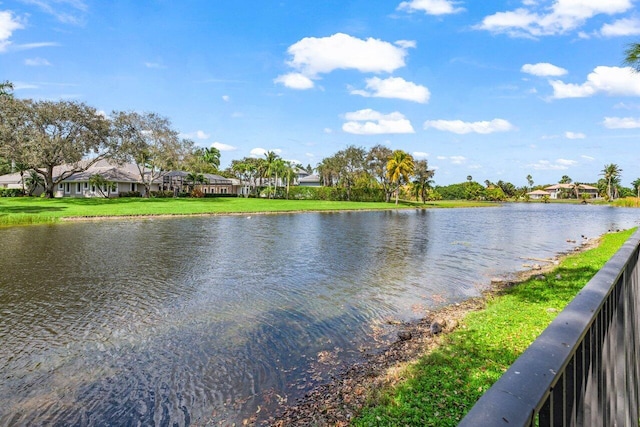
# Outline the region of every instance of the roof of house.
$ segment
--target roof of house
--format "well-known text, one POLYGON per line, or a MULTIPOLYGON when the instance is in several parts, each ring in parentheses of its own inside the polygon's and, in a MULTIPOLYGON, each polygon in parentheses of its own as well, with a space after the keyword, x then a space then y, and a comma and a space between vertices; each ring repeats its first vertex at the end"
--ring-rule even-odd
MULTIPOLYGON (((556 184, 545 188, 545 190, 549 191, 561 189, 572 190, 574 190, 576 184, 556 184)), ((577 184, 577 188, 584 190, 597 190, 597 188, 589 185, 583 184, 577 184)))
POLYGON ((549 196, 550 194, 549 192, 542 190, 536 190, 531 192, 525 193, 528 195, 545 195, 549 196))
POLYGON ((318 175, 312 174, 299 179, 298 182, 306 182, 310 183, 315 182, 320 182, 320 178, 318 175))

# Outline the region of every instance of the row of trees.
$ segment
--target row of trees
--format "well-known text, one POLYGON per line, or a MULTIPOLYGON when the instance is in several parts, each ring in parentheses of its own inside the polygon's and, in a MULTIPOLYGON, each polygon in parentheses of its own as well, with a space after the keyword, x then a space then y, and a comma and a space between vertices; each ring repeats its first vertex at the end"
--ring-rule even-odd
POLYGON ((433 183, 434 170, 428 168, 427 160, 415 160, 410 154, 400 150, 393 151, 384 145, 376 145, 367 151, 363 147, 350 146, 325 159, 317 166, 317 170, 324 186, 340 186, 345 188, 348 200, 350 198, 352 189, 380 189, 384 192, 385 201, 389 202, 394 193, 398 202, 401 187, 409 185, 417 199, 427 200, 429 192, 433 183))
MULTIPOLYGON (((484 186, 477 182, 469 175, 466 182, 444 186, 436 186, 435 190, 438 196, 444 199, 451 200, 459 199, 500 201, 510 199, 527 199, 527 193, 534 190, 543 189, 552 185, 552 184, 534 186, 534 182, 531 174, 526 177, 528 186, 517 187, 512 183, 500 180, 494 183, 488 180, 484 180, 484 186)), ((606 164, 600 173, 601 178, 595 182, 575 182, 567 175, 563 175, 557 183, 562 184, 572 184, 562 193, 562 198, 580 198, 580 185, 584 184, 597 188, 600 196, 609 200, 615 199, 619 197, 640 196, 640 177, 631 183, 632 187, 624 187, 621 183, 621 177, 622 169, 616 164, 606 164)))
POLYGON ((53 197, 56 185, 75 174, 82 172, 103 159, 118 163, 128 162, 136 165, 147 197, 150 193, 151 183, 169 169, 182 169, 202 173, 212 173, 218 170, 220 162, 220 152, 214 148, 197 148, 191 140, 180 138, 168 119, 153 113, 140 114, 135 112, 115 111, 108 117, 100 113, 94 108, 83 103, 66 101, 36 101, 12 97, 12 83, 0 83, 0 162, 5 170, 18 171, 22 174, 29 172, 31 181, 43 182, 46 197, 53 197), (54 167, 66 165, 67 169, 54 177, 54 167))

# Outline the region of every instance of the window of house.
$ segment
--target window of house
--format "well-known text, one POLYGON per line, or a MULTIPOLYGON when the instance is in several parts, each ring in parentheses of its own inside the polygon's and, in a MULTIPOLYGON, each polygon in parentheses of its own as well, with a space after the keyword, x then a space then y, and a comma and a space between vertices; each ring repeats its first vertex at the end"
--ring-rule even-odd
POLYGON ((82 190, 82 188, 81 183, 77 182, 79 183, 76 183, 76 192, 77 194, 81 194, 82 190))
POLYGON ((70 194, 71 190, 71 188, 70 183, 66 182, 68 183, 65 183, 65 192, 66 194, 70 194))
POLYGON ((227 194, 227 188, 221 188, 221 194, 227 194))
POLYGON ((131 183, 130 191, 137 191, 137 183, 131 183))
POLYGON ((64 185, 63 183, 59 183, 58 188, 58 190, 63 191, 64 189, 64 185))

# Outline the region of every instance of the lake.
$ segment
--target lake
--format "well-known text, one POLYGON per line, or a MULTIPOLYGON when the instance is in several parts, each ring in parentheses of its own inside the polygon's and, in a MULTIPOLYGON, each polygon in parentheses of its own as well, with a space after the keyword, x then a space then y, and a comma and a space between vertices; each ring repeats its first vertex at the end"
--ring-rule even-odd
POLYGON ((427 309, 479 295, 494 277, 509 277, 522 269, 526 258, 545 258, 576 248, 584 236, 592 238, 611 230, 638 226, 640 210, 592 206, 531 203, 490 208, 324 213, 97 221, 0 229, 0 396, 0 425, 191 425, 239 423, 257 410, 264 419, 280 404, 292 403, 314 385, 327 380, 342 367, 396 338, 388 319, 409 320, 420 318, 427 309))

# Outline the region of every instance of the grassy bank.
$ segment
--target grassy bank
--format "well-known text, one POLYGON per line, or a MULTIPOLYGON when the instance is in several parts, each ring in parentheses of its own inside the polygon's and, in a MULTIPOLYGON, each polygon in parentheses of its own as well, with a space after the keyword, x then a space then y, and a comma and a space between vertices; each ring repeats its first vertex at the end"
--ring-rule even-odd
POLYGON ((249 199, 241 198, 216 198, 152 199, 130 198, 105 199, 101 198, 66 198, 54 199, 26 198, 0 198, 0 226, 54 222, 64 218, 161 215, 235 214, 242 213, 265 213, 288 212, 359 210, 384 210, 402 208, 410 208, 433 207, 437 208, 489 206, 491 203, 459 201, 430 202, 426 205, 413 202, 402 202, 397 206, 392 203, 348 202, 329 201, 249 199))
POLYGON ((469 313, 454 332, 442 338, 442 344, 436 349, 405 369, 402 374, 403 379, 396 387, 383 390, 373 397, 371 404, 352 423, 357 426, 455 426, 477 400, 502 374, 592 277, 624 243, 633 231, 626 231, 618 233, 605 235, 597 248, 566 257, 554 271, 545 275, 545 280, 532 278, 488 297, 484 310, 469 313))

